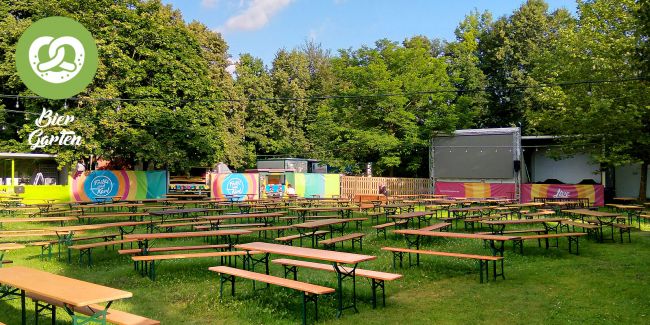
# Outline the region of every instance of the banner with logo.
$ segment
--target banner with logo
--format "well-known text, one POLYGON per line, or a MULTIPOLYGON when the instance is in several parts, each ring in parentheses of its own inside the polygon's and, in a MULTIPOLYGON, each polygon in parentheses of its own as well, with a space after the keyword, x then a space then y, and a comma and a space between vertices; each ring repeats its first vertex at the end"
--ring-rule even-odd
POLYGON ((72 201, 81 202, 95 201, 105 198, 118 198, 122 200, 132 200, 154 198, 161 198, 165 196, 167 184, 167 175, 166 171, 108 171, 102 170, 100 171, 93 171, 87 175, 83 174, 71 179, 70 185, 70 193, 72 201))
POLYGON ((529 202, 534 200, 534 198, 588 198, 591 204, 598 206, 604 206, 604 185, 575 185, 553 184, 521 184, 521 202, 529 202))
POLYGON ((492 198, 496 197, 513 198, 515 191, 515 185, 512 183, 482 183, 460 182, 435 182, 435 194, 444 195, 451 197, 482 198, 492 198))
POLYGON ((226 198, 226 195, 237 195, 236 200, 253 199, 259 199, 259 173, 232 173, 230 174, 211 174, 211 197, 216 198, 226 198))

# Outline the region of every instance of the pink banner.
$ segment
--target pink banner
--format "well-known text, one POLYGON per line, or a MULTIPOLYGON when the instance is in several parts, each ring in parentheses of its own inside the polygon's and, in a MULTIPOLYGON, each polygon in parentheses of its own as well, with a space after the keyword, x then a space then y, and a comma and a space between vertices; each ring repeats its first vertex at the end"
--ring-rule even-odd
POLYGON ((604 206, 604 185, 576 185, 554 184, 521 184, 521 200, 523 203, 532 201, 536 198, 564 198, 568 199, 575 198, 586 198, 590 200, 590 205, 599 206, 604 206))
POLYGON ((440 195, 446 195, 450 197, 465 197, 465 188, 464 183, 448 182, 435 182, 435 194, 440 195))

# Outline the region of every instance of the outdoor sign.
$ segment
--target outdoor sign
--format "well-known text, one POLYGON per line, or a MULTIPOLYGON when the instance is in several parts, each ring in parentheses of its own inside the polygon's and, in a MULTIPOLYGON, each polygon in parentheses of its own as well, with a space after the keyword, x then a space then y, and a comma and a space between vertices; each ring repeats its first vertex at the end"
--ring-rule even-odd
MULTIPOLYGON (((596 206, 604 206, 604 187, 601 185, 576 185, 554 184, 521 184, 521 202, 524 203, 534 201, 534 198, 560 198, 564 199, 579 198, 588 198, 590 202, 596 206)), ((481 183, 459 182, 435 182, 435 194, 446 195, 450 197, 484 198, 493 197, 497 197, 514 198, 515 186, 513 183, 481 183)))
POLYGON ((512 198, 514 197, 515 189, 515 185, 512 183, 483 183, 461 182, 435 182, 435 194, 444 195, 451 197, 483 198, 495 197, 512 198))
POLYGON ((603 185, 575 185, 553 184, 522 184, 521 191, 521 202, 529 202, 539 197, 546 198, 560 198, 564 199, 579 198, 588 198, 591 203, 596 206, 604 206, 604 189, 603 185))
POLYGON ((81 92, 93 81, 98 65, 98 57, 96 44, 90 32, 78 22, 70 18, 64 17, 49 17, 37 21, 27 28, 20 38, 17 44, 15 61, 18 74, 25 85, 37 95, 50 99, 62 99, 74 96, 81 92))
POLYGON ((47 135, 44 130, 49 127, 64 127, 74 122, 75 118, 71 115, 60 115, 44 108, 41 114, 35 121, 37 129, 31 132, 28 137, 28 142, 32 150, 39 148, 43 148, 47 146, 55 145, 64 146, 62 145, 77 146, 81 145, 82 140, 81 136, 76 135, 74 131, 64 129, 60 130, 58 135, 47 135))
POLYGON ((211 174, 210 186, 211 190, 211 197, 218 198, 227 198, 227 196, 233 195, 232 199, 241 200, 247 199, 250 195, 251 199, 258 199, 259 183, 259 173, 232 173, 230 174, 211 174))
POLYGON ((70 192, 71 200, 79 202, 90 201, 97 201, 102 199, 118 197, 123 200, 132 200, 154 198, 161 198, 165 196, 167 183, 167 175, 166 171, 128 171, 124 170, 114 171, 109 171, 102 170, 90 172, 88 175, 82 174, 72 179, 70 183, 70 192))

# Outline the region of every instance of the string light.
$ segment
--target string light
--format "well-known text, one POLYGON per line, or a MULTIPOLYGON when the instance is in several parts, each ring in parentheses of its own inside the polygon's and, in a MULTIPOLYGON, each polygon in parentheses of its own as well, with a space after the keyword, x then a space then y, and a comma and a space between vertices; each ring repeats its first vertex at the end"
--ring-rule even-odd
MULTIPOLYGON (((85 99, 96 101, 113 101, 136 102, 178 102, 182 103, 193 102, 235 102, 262 101, 316 100, 339 99, 355 99, 368 98, 391 97, 399 96, 403 97, 421 95, 429 95, 439 93, 459 93, 490 92, 505 89, 540 89, 559 86, 588 85, 612 83, 619 83, 648 80, 644 77, 627 78, 603 80, 583 80, 542 84, 525 86, 491 87, 486 87, 470 89, 445 89, 431 90, 412 92, 390 93, 382 93, 363 95, 320 95, 308 97, 268 97, 240 99, 203 99, 199 98, 187 99, 179 99, 143 98, 138 99, 128 98, 106 98, 100 97, 90 98, 82 97, 70 98, 70 100, 79 101, 85 99)), ((46 99, 44 97, 38 96, 27 96, 0 94, 0 98, 46 99)), ((433 96, 429 96, 431 105, 433 96)))

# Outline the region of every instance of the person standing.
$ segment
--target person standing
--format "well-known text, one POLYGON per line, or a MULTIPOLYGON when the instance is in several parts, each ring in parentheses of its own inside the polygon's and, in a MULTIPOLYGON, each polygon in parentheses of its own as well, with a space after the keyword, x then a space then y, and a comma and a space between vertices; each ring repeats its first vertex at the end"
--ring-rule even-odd
POLYGON ((388 190, 386 184, 380 184, 379 187, 379 194, 387 197, 388 195, 388 190))
POLYGON ((287 184, 286 193, 289 196, 296 196, 296 192, 295 188, 293 188, 291 184, 287 184))
POLYGON ((84 173, 86 169, 83 159, 79 159, 75 169, 75 173, 74 178, 76 178, 83 174, 84 173))

